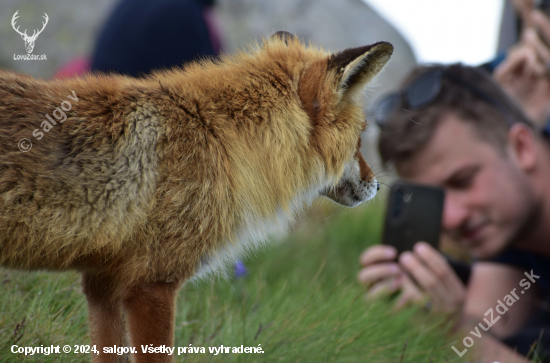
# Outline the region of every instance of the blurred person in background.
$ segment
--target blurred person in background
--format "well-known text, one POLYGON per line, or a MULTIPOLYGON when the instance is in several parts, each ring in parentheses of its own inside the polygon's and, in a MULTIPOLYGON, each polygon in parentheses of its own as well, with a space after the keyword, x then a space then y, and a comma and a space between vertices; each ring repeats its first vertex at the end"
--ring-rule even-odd
POLYGON ((211 10, 215 0, 160 0, 156 1, 142 0, 122 0, 117 5, 105 24, 98 38, 91 62, 92 71, 113 72, 134 76, 142 76, 156 69, 166 69, 206 57, 218 55, 221 47, 220 36, 211 10))
POLYGON ((183 66, 185 63, 207 57, 218 56, 221 50, 221 39, 217 21, 213 12, 214 0, 161 0, 152 2, 147 0, 123 0, 117 3, 100 31, 91 59, 80 57, 71 60, 58 70, 54 77, 59 78, 68 77, 92 71, 123 74, 136 77, 145 75, 154 70, 183 66))
MULTIPOLYGON (((534 342, 539 341, 543 348, 550 348, 550 315, 548 311, 550 292, 550 180, 550 144, 546 134, 523 113, 522 109, 491 78, 489 74, 478 68, 455 65, 419 67, 399 92, 383 100, 375 116, 382 129, 379 147, 385 165, 393 165, 399 176, 413 182, 443 187, 446 193, 442 222, 443 230, 461 243, 475 259, 469 280, 463 283, 444 255, 426 243, 418 242, 412 251, 398 256, 394 247, 379 245, 368 248, 359 259, 363 266, 358 275, 359 281, 368 286, 368 296, 375 296, 385 292, 401 292, 396 307, 412 302, 430 302, 433 310, 457 315, 458 327, 464 330, 464 336, 477 328, 481 335, 472 348, 477 358, 484 361, 527 362, 526 358, 514 353, 514 348, 524 356, 529 353, 534 342), (495 309, 499 301, 507 301, 505 314, 499 315, 495 309), (515 301, 505 298, 512 290, 519 295, 515 301), (495 320, 486 314, 490 308, 494 310, 495 320), (529 284, 528 288, 519 285, 522 281, 529 284)), ((459 352, 466 348, 459 342, 455 345, 459 352)))
MULTIPOLYGON (((396 257, 393 249, 377 246, 366 250, 360 259, 364 267, 358 275, 360 281, 371 286, 368 293, 373 296, 382 291, 402 290, 403 294, 397 304, 401 306, 411 301, 430 301, 436 310, 452 312, 461 316, 461 325, 466 328, 473 326, 476 318, 481 321, 484 313, 511 290, 522 278, 521 273, 534 268, 544 281, 522 298, 521 308, 516 307, 489 331, 507 345, 526 356, 535 341, 540 341, 547 355, 550 342, 549 331, 550 325, 550 290, 548 265, 550 260, 550 233, 543 228, 538 237, 532 237, 529 228, 540 229, 541 224, 548 220, 547 211, 540 211, 531 216, 524 207, 530 203, 528 197, 506 206, 504 201, 514 194, 526 197, 525 190, 511 189, 490 201, 491 191, 499 190, 499 184, 507 184, 505 175, 494 181, 492 188, 485 184, 485 192, 474 196, 475 189, 483 191, 483 182, 478 174, 488 167, 484 167, 471 175, 458 173, 460 183, 469 182, 462 186, 462 198, 447 197, 443 222, 444 228, 459 239, 483 241, 484 225, 476 226, 485 212, 487 223, 497 229, 498 214, 515 209, 516 221, 526 220, 520 237, 511 238, 504 227, 501 239, 503 248, 477 254, 470 281, 459 278, 458 271, 449 260, 426 244, 419 243, 412 254, 405 254, 399 258, 399 266, 389 262, 396 257), (538 215, 539 220, 532 219, 538 215)), ((484 65, 511 98, 515 100, 525 115, 525 125, 531 124, 537 158, 550 162, 548 152, 548 140, 550 133, 550 1, 512 0, 517 14, 518 43, 494 61, 484 65)), ((436 131, 431 130, 431 141, 426 141, 426 150, 409 156, 403 160, 421 160, 415 154, 426 155, 429 148, 438 157, 437 148, 432 147, 445 130, 451 130, 452 122, 444 121, 454 117, 441 113, 436 131)), ((485 340, 480 354, 485 359, 496 360, 504 354, 506 363, 513 359, 521 361, 521 357, 509 358, 509 351, 497 341, 490 338, 485 340)), ((428 176, 425 182, 445 186, 447 191, 460 190, 456 185, 444 185, 444 180, 431 180, 428 176)), ((476 256, 475 249, 483 245, 465 244, 471 255, 476 256)), ((463 156, 458 152, 451 160, 467 159, 466 148, 462 148, 463 156)), ((385 130, 379 147, 384 148, 384 138, 391 138, 392 131, 385 130)), ((429 115, 409 117, 422 124, 429 115)), ((544 202, 547 198, 539 185, 538 198, 544 202)), ((455 145, 457 140, 452 138, 447 145, 455 145)), ((433 158, 423 160, 422 165, 428 164, 433 158)), ((546 185, 550 185, 550 180, 542 176, 546 185)), ((508 228, 518 224, 510 223, 508 228)), ((385 162, 393 162, 386 157, 385 162)), ((443 109, 449 105, 442 104, 443 109)))
POLYGON ((513 0, 514 6, 518 15, 518 28, 520 36, 519 42, 509 50, 507 56, 494 70, 494 77, 511 96, 516 99, 523 108, 526 114, 536 123, 542 127, 550 127, 549 121, 550 115, 550 0, 541 1, 527 0, 513 0))

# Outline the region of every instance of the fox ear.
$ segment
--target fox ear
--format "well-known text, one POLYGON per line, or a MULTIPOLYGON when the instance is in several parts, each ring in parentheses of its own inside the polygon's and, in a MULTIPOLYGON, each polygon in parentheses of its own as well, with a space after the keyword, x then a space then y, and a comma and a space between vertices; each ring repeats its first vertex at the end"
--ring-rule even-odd
POLYGON ((291 33, 286 31, 279 31, 271 35, 270 39, 273 40, 280 40, 284 41, 287 46, 291 41, 298 41, 297 37, 291 33))
POLYGON ((344 94, 354 93, 357 91, 361 91, 374 76, 381 71, 389 60, 393 52, 393 47, 390 43, 384 42, 379 42, 374 44, 356 48, 350 48, 330 56, 328 60, 328 68, 335 70, 340 77, 338 84, 338 91, 344 94))

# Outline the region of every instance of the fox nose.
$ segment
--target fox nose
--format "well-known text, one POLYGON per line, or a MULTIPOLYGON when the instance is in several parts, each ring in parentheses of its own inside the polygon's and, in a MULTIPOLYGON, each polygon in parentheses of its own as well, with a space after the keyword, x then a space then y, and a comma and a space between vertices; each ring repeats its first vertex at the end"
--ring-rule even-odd
POLYGON ((377 182, 377 191, 380 190, 380 184, 381 183, 377 182))

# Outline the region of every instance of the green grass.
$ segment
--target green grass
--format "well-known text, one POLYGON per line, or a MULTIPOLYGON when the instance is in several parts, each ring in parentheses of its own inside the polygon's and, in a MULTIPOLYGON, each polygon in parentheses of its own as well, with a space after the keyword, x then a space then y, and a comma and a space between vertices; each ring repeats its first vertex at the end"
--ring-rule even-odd
MULTIPOLYGON (((176 326, 176 346, 205 347, 206 354, 186 353, 176 357, 176 362, 443 362, 466 362, 466 356, 460 358, 449 348, 461 339, 450 335, 444 318, 413 307, 396 312, 388 300, 365 302, 364 290, 356 281, 359 254, 366 246, 379 242, 383 212, 382 203, 378 202, 357 209, 335 208, 323 202, 310 211, 306 221, 301 220, 288 239, 271 245, 245 261, 250 274, 242 279, 207 281, 186 285, 180 293, 176 326), (264 354, 208 354, 208 347, 228 346, 262 347, 264 354)), ((24 356, 11 353, 10 346, 88 345, 86 303, 81 291, 78 273, 29 273, 0 269, 0 362, 81 362, 91 360, 87 354, 61 354, 24 356)))

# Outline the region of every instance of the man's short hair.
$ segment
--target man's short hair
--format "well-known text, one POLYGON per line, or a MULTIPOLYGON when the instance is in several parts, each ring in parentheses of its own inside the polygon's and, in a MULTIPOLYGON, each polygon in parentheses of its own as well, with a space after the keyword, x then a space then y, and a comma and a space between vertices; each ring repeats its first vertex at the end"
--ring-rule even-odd
POLYGON ((431 104, 415 109, 407 109, 402 101, 388 117, 381 131, 379 143, 379 149, 384 165, 394 165, 399 168, 400 164, 408 161, 429 142, 441 120, 446 114, 453 113, 473 126, 480 138, 489 142, 504 153, 507 141, 507 133, 511 122, 521 122, 533 128, 533 124, 517 105, 491 77, 489 73, 479 68, 457 64, 449 66, 423 66, 416 68, 404 83, 402 89, 406 89, 409 85, 428 73, 438 68, 446 70, 452 77, 443 75, 440 92, 431 104), (472 91, 472 87, 485 94, 502 107, 496 107, 478 94, 472 91))

